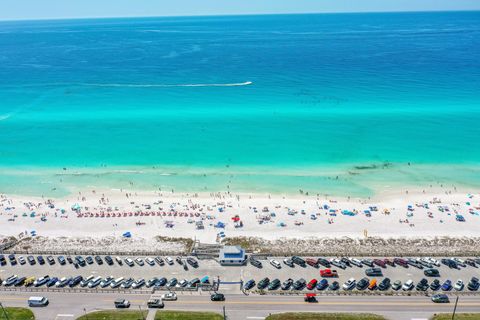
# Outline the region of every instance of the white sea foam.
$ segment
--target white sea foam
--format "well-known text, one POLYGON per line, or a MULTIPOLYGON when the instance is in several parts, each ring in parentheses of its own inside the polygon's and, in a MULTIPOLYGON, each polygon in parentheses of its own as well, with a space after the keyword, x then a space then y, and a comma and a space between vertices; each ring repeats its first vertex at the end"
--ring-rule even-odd
POLYGON ((100 83, 85 83, 80 85, 88 86, 105 87, 136 87, 140 88, 157 87, 223 87, 242 86, 246 86, 254 83, 250 81, 239 83, 214 83, 208 84, 210 83, 187 84, 131 84, 109 83, 104 84, 100 83))

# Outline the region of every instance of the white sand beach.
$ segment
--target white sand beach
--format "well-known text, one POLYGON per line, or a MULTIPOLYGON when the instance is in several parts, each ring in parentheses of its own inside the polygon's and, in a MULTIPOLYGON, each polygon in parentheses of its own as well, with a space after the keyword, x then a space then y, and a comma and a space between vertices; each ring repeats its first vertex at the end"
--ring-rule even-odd
POLYGON ((213 194, 186 194, 113 190, 89 190, 61 199, 3 195, 0 199, 0 236, 78 237, 100 238, 109 237, 120 238, 129 231, 132 239, 150 239, 157 236, 191 238, 207 243, 214 243, 229 237, 258 237, 270 240, 285 238, 337 238, 341 237, 362 238, 367 237, 396 238, 400 237, 427 238, 446 236, 457 237, 477 237, 480 233, 480 194, 452 190, 412 191, 391 191, 373 199, 329 198, 313 195, 302 195, 282 196, 278 195, 217 193, 213 194))

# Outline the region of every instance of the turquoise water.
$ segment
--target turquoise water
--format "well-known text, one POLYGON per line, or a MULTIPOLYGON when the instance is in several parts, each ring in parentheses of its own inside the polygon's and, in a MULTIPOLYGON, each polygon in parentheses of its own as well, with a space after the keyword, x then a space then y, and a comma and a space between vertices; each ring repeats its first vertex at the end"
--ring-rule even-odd
POLYGON ((433 183, 452 183, 480 187, 480 128, 480 12, 293 15, 79 20, 0 23, 0 192, 62 196, 74 189, 95 186, 175 189, 189 191, 235 191, 296 192, 300 189, 315 193, 372 195, 383 185, 425 185, 433 183))

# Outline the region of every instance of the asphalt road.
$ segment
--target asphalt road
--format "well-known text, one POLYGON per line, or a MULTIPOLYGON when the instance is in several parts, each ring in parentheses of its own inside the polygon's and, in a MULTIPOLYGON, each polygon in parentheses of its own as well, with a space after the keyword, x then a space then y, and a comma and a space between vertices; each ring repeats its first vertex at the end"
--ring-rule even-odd
MULTIPOLYGON (((372 297, 360 296, 321 296, 318 303, 305 303, 302 296, 266 296, 234 294, 226 294, 226 302, 210 302, 208 293, 188 293, 179 295, 177 302, 165 301, 166 309, 222 312, 222 307, 225 306, 227 318, 232 320, 249 319, 262 319, 271 313, 288 312, 369 312, 383 315, 393 320, 414 319, 428 319, 433 313, 446 312, 452 312, 454 296, 451 296, 452 303, 446 304, 433 304, 427 296, 376 296, 372 297)), ((114 300, 118 298, 125 298, 132 302, 131 310, 146 309, 146 302, 151 295, 135 294, 120 295, 113 293, 67 293, 54 293, 50 292, 41 294, 49 298, 50 306, 43 308, 35 308, 34 312, 37 320, 61 320, 74 319, 82 314, 96 310, 112 309, 114 300)), ((26 306, 26 302, 31 293, 21 292, 0 292, 0 301, 6 306, 26 306)), ((476 296, 466 296, 460 298, 457 312, 480 312, 480 299, 476 296)))

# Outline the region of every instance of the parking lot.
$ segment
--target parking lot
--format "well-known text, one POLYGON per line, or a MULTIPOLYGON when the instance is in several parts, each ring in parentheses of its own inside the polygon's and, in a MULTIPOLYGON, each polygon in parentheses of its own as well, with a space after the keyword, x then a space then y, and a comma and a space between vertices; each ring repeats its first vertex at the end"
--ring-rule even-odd
MULTIPOLYGON (((53 256, 56 264, 50 265, 46 262, 42 266, 38 262, 32 266, 27 261, 24 265, 19 264, 12 266, 8 261, 6 265, 0 267, 0 278, 4 280, 12 275, 38 278, 47 275, 60 278, 80 276, 87 277, 91 275, 104 277, 111 276, 115 278, 123 277, 127 278, 131 277, 135 279, 142 278, 146 280, 156 277, 174 278, 190 280, 194 278, 202 278, 208 275, 212 281, 221 280, 220 291, 239 292, 241 287, 240 282, 245 282, 252 279, 258 283, 262 278, 267 277, 271 280, 278 278, 282 282, 289 278, 296 280, 303 278, 308 283, 312 278, 321 279, 319 272, 323 267, 315 268, 309 265, 302 267, 298 265, 291 267, 284 264, 281 257, 273 258, 281 263, 279 269, 270 264, 268 259, 260 259, 263 267, 259 268, 248 263, 242 266, 221 266, 214 260, 199 260, 196 269, 187 263, 188 269, 176 262, 172 265, 165 263, 162 267, 156 263, 152 266, 146 263, 142 266, 136 264, 129 266, 124 263, 120 265, 116 262, 112 265, 104 263, 100 265, 96 262, 78 268, 68 262, 64 265, 59 264, 57 256, 53 256)), ((411 279, 415 284, 423 278, 427 278, 430 283, 434 278, 424 276, 424 270, 410 266, 406 268, 398 265, 396 266, 387 266, 382 269, 383 276, 368 277, 369 279, 376 278, 379 283, 383 278, 388 277, 392 283, 397 280, 404 282, 411 279)), ((463 280, 465 284, 463 291, 469 292, 466 287, 472 277, 480 277, 480 268, 467 265, 458 269, 453 269, 440 263, 440 266, 433 266, 441 272, 438 278, 442 284, 447 279, 452 280, 452 285, 459 279, 463 280)), ((350 278, 360 279, 366 277, 365 271, 368 267, 364 265, 359 267, 353 265, 344 270, 333 266, 330 268, 338 271, 338 278, 327 278, 328 282, 338 281, 340 286, 350 278)), ((123 261, 128 257, 121 256, 123 261)), ((182 257, 183 263, 187 257, 182 257)), ((16 255, 17 260, 21 255, 16 255)), ((101 256, 103 262, 105 257, 101 256)), ((129 257, 133 259, 138 257, 129 257)))

